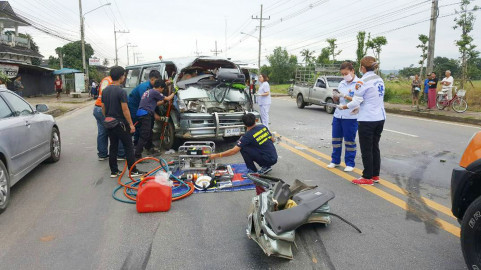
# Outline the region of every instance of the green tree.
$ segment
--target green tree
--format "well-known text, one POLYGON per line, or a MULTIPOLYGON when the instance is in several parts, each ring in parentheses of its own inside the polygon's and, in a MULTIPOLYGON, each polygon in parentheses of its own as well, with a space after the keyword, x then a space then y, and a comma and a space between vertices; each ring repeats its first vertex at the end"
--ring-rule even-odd
MULTIPOLYGON (((76 42, 71 42, 67 44, 62 47, 62 51, 64 56, 63 61, 64 67, 72 68, 80 70, 83 70, 82 55, 81 45, 81 41, 74 41, 76 42)), ((87 63, 89 58, 94 54, 94 51, 90 44, 85 43, 85 59, 87 63)), ((89 71, 92 69, 90 67, 89 71)))
POLYGON ((420 72, 420 68, 418 67, 414 67, 414 65, 413 64, 408 67, 404 67, 403 69, 399 70, 399 75, 400 77, 409 78, 410 76, 414 76, 414 75, 419 73, 420 72))
POLYGON ((479 57, 480 53, 481 52, 475 51, 473 50, 470 54, 468 58, 468 78, 471 80, 477 80, 481 79, 481 58, 479 57))
POLYGON ((109 66, 109 61, 106 57, 103 62, 103 66, 107 66, 105 67, 109 66))
POLYGON ((301 56, 303 56, 303 61, 307 67, 308 64, 309 65, 311 65, 314 58, 314 56, 313 56, 315 52, 314 50, 305 49, 301 51, 301 56))
MULTIPOLYGON (((382 46, 386 45, 387 43, 387 39, 383 36, 379 36, 372 39, 373 40, 368 40, 368 42, 366 44, 367 47, 372 49, 376 59, 378 63, 381 63, 380 58, 380 54, 382 50, 382 46)), ((380 69, 378 69, 378 74, 380 71, 380 69)))
POLYGON ((332 57, 332 61, 335 62, 336 60, 335 61, 336 56, 340 55, 341 51, 342 50, 336 51, 338 46, 337 47, 336 41, 338 40, 334 38, 332 39, 328 39, 326 40, 329 46, 328 49, 329 49, 329 53, 332 57))
POLYGON ((434 61, 434 67, 433 71, 435 72, 438 78, 443 77, 446 70, 450 70, 452 74, 452 76, 456 78, 456 77, 459 78, 461 74, 461 68, 459 64, 459 61, 455 59, 451 59, 444 57, 435 57, 433 63, 434 61))
POLYGON ((460 86, 462 88, 464 88, 464 83, 466 82, 468 73, 468 68, 469 56, 473 55, 473 51, 475 51, 476 45, 473 44, 473 38, 470 34, 473 29, 475 18, 473 11, 479 10, 479 7, 475 5, 473 8, 470 8, 471 0, 461 0, 460 5, 461 10, 458 17, 454 19, 455 23, 454 29, 461 28, 461 38, 455 42, 461 55, 461 64, 462 68, 460 86))
POLYGON ((356 57, 355 70, 358 70, 360 63, 361 59, 366 55, 368 49, 366 45, 367 41, 371 40, 370 39, 370 33, 368 34, 368 38, 366 42, 366 32, 362 31, 359 31, 357 35, 357 44, 356 57))
POLYGON ((329 64, 331 63, 330 58, 330 49, 326 47, 322 49, 320 55, 317 57, 316 62, 318 64, 324 65, 329 64))
POLYGON ((419 41, 420 39, 421 44, 417 45, 416 48, 420 48, 422 52, 421 56, 421 60, 419 61, 420 67, 419 77, 424 78, 424 65, 425 61, 427 58, 428 43, 429 39, 428 36, 424 35, 425 34, 420 34, 418 37, 419 41))
POLYGON ((280 47, 274 48, 273 54, 269 55, 267 58, 269 62, 270 66, 270 70, 269 75, 271 81, 275 83, 284 83, 288 81, 294 77, 295 69, 297 65, 297 57, 293 55, 289 56, 288 51, 280 47))

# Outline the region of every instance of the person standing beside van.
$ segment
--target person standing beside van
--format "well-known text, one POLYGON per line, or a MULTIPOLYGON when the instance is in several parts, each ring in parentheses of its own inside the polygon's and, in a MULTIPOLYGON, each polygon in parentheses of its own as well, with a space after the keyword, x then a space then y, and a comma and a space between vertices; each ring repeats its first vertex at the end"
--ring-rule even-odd
POLYGON ((268 82, 268 77, 264 74, 260 74, 259 76, 259 80, 260 84, 257 95, 258 97, 257 101, 260 108, 260 114, 261 120, 263 125, 269 128, 269 111, 271 103, 270 86, 268 82))

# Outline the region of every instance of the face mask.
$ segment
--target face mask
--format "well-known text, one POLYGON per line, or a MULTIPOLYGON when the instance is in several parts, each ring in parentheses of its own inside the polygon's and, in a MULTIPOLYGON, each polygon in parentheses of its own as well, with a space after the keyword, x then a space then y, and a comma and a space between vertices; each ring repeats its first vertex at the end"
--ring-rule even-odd
POLYGON ((353 78, 351 74, 350 73, 344 76, 343 77, 346 82, 349 82, 353 80, 353 78))
POLYGON ((362 72, 362 68, 360 66, 359 71, 360 75, 362 76, 365 74, 362 72))

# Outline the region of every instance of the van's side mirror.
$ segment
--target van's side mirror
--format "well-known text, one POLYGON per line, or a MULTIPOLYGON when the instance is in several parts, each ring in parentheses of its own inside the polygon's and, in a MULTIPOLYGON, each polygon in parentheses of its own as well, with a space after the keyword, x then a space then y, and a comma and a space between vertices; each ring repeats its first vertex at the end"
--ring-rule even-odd
POLYGON ((36 107, 36 111, 42 113, 47 112, 49 109, 47 105, 45 104, 37 104, 36 107))

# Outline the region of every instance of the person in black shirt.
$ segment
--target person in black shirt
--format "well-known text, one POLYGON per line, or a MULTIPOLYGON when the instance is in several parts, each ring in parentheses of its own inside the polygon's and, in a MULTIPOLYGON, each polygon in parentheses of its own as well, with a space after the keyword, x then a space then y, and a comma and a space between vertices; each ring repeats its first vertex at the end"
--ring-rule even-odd
MULTIPOLYGON (((272 166, 277 163, 278 156, 275 147, 273 143, 275 140, 268 128, 263 125, 256 125, 255 121, 255 117, 252 113, 243 114, 242 120, 246 128, 246 132, 238 141, 236 146, 229 150, 216 154, 211 154, 209 157, 210 160, 223 157, 234 155, 240 151, 249 172, 257 172, 261 174, 266 174, 272 170, 272 166), (261 170, 257 170, 255 163, 261 166, 261 170)), ((256 189, 259 195, 260 192, 257 187, 256 189)))
MULTIPOLYGON (((116 66, 111 69, 110 74, 113 82, 102 91, 102 111, 107 121, 107 117, 114 118, 119 122, 115 127, 106 128, 110 142, 109 153, 109 164, 111 172, 111 177, 116 177, 120 175, 117 162, 117 156, 119 139, 124 146, 126 154, 129 169, 132 168, 135 161, 131 134, 135 132, 135 128, 133 124, 127 102, 127 93, 119 86, 125 81, 125 68, 118 66, 116 66)), ((143 174, 134 167, 131 171, 131 176, 138 176, 143 174)))
POLYGON ((429 87, 428 90, 428 109, 434 109, 436 106, 436 100, 437 90, 438 78, 436 78, 436 74, 433 72, 432 71, 431 76, 428 82, 429 87))

